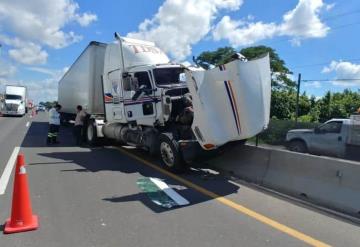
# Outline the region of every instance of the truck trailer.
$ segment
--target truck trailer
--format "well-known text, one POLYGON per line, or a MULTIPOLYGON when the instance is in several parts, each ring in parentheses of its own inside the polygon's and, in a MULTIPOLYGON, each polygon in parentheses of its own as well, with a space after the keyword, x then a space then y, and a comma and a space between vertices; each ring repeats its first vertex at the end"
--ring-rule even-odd
POLYGON ((6 85, 5 90, 4 98, 3 107, 2 111, 3 115, 14 116, 23 116, 26 114, 27 110, 27 91, 26 87, 22 86, 12 85, 6 85))
POLYGON ((115 32, 116 42, 107 44, 93 41, 85 49, 59 82, 58 102, 62 105, 62 111, 65 121, 73 119, 78 105, 82 105, 89 116, 85 129, 85 134, 88 144, 95 145, 101 137, 115 140, 120 143, 148 150, 152 154, 160 154, 162 164, 168 169, 178 173, 186 165, 204 154, 213 153, 235 142, 241 142, 256 135, 268 126, 270 111, 271 81, 270 63, 268 54, 254 60, 235 59, 229 63, 207 70, 197 66, 188 66, 170 61, 166 54, 152 42, 121 37, 115 32))

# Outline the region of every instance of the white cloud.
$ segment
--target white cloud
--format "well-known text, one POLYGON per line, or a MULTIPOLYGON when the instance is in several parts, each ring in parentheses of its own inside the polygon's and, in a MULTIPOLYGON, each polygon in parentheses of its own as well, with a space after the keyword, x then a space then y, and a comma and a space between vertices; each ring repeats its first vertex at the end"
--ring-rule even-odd
POLYGON ((326 8, 327 11, 329 11, 335 7, 336 3, 330 3, 332 4, 327 4, 325 8, 326 8))
POLYGON ((83 27, 85 27, 89 25, 93 22, 97 20, 97 16, 93 14, 89 13, 85 13, 82 15, 77 15, 76 18, 77 22, 83 27))
POLYGON ((304 83, 304 87, 311 88, 321 88, 321 83, 319 81, 316 81, 312 82, 306 82, 304 83))
POLYGON ((145 19, 139 26, 139 30, 136 32, 132 32, 127 35, 128 37, 137 38, 153 41, 166 52, 171 54, 171 56, 178 60, 182 60, 191 54, 191 45, 195 44, 205 37, 211 29, 213 22, 220 10, 234 11, 239 9, 243 2, 242 0, 166 0, 151 19, 145 19))
POLYGON ((320 38, 326 36, 329 29, 325 24, 320 21, 319 15, 320 11, 327 6, 322 0, 299 0, 298 5, 292 10, 287 13, 283 16, 283 23, 279 27, 279 31, 284 35, 292 36, 300 38, 320 38))
POLYGON ((297 6, 292 10, 284 14, 282 22, 279 24, 273 23, 253 22, 232 20, 229 16, 224 16, 213 30, 213 36, 214 40, 228 39, 231 45, 236 47, 248 45, 258 42, 258 41, 279 36, 288 36, 292 37, 291 42, 294 45, 300 45, 301 40, 309 38, 321 38, 326 36, 330 28, 323 23, 321 21, 319 17, 320 11, 327 6, 322 0, 299 0, 297 6))
MULTIPOLYGON (((329 64, 330 65, 323 68, 322 73, 334 73, 335 75, 335 79, 340 80, 338 79, 360 79, 360 64, 355 64, 350 62, 342 61, 333 61, 329 64)), ((360 81, 357 80, 353 81, 343 81, 332 81, 333 85, 342 86, 356 86, 356 85, 360 86, 360 81)))
POLYGON ((57 100, 58 92, 58 82, 68 69, 68 67, 64 67, 63 69, 51 69, 40 67, 28 67, 27 69, 37 72, 49 75, 49 77, 39 81, 25 81, 20 83, 28 87, 29 93, 29 98, 36 101, 52 101, 57 100))
POLYGON ((236 47, 240 46, 249 45, 254 43, 260 40, 273 37, 278 28, 277 28, 276 24, 272 23, 264 23, 260 22, 250 23, 246 23, 243 21, 237 21, 231 20, 230 16, 224 16, 213 31, 213 38, 217 41, 225 38, 229 40, 230 44, 236 47))
POLYGON ((8 78, 12 76, 16 73, 17 70, 16 67, 10 64, 6 63, 2 61, 0 61, 0 78, 8 78))
POLYGON ((16 61, 23 64, 42 64, 46 63, 48 55, 47 51, 42 50, 40 46, 33 43, 29 43, 28 45, 14 49, 10 49, 9 52, 9 56, 16 61))
POLYGON ((72 0, 17 0, 2 0, 0 3, 0 41, 6 43, 11 46, 16 46, 12 50, 12 57, 19 62, 32 63, 41 63, 46 62, 47 54, 41 47, 45 45, 57 49, 62 48, 79 41, 82 37, 76 34, 72 31, 65 31, 64 27, 71 22, 77 22, 81 26, 87 26, 92 22, 97 20, 97 16, 91 13, 80 13, 78 4, 72 0), (31 56, 28 58, 20 58, 19 54, 31 56), (28 48, 28 43, 31 43, 32 48, 28 48), (35 53, 38 56, 35 58, 35 53))

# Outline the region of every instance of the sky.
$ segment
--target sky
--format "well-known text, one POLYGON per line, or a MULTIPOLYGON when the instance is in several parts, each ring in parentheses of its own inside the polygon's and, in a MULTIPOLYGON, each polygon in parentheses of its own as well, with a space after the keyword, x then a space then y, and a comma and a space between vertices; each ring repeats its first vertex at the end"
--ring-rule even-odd
POLYGON ((290 76, 296 80, 300 72, 305 81, 301 83, 301 91, 319 98, 327 91, 340 92, 347 88, 358 92, 360 85, 360 81, 347 79, 360 79, 360 4, 359 0, 217 0, 139 0, 125 1, 109 0, 105 1, 65 0, 0 0, 0 91, 8 84, 19 84, 27 86, 29 90, 29 97, 36 102, 57 99, 57 87, 58 81, 84 49, 90 41, 113 42, 115 31, 125 36, 153 41, 170 56, 172 60, 180 62, 191 61, 192 56, 197 56, 204 51, 211 51, 223 46, 231 46, 238 50, 247 46, 264 45, 274 48, 292 72, 290 76))

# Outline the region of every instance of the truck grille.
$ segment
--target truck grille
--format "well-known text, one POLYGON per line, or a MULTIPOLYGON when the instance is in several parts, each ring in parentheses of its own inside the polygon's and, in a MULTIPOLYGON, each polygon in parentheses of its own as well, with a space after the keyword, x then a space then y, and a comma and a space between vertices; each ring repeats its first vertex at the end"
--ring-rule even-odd
POLYGON ((7 112, 8 111, 17 111, 18 109, 18 105, 16 104, 6 104, 5 108, 7 112))

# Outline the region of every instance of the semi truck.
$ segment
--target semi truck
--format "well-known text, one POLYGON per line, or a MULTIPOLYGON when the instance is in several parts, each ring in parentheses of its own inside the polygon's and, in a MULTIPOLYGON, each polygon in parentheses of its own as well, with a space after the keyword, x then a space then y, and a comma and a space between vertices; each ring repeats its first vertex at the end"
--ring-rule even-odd
POLYGON ((59 82, 58 89, 58 101, 62 106, 62 115, 65 122, 73 119, 78 105, 82 105, 89 116, 84 132, 88 143, 94 145, 101 138, 113 139, 120 143, 148 150, 152 154, 159 154, 163 165, 168 169, 177 172, 182 171, 187 164, 203 156, 223 149, 228 145, 241 142, 257 134, 266 128, 269 122, 271 87, 270 63, 268 54, 254 60, 236 59, 226 64, 207 70, 197 66, 181 64, 172 62, 163 51, 152 42, 122 37, 115 33, 116 42, 107 44, 94 41, 89 44, 59 82))
POLYGON ((287 148, 292 151, 298 152, 332 156, 343 158, 347 158, 359 160, 360 158, 360 115, 351 115, 348 119, 344 118, 332 119, 313 129, 296 129, 288 131, 286 138, 287 144, 287 148))
POLYGON ((26 114, 27 110, 27 90, 25 86, 11 85, 6 85, 5 88, 5 92, 3 102, 3 107, 2 111, 3 115, 14 116, 23 116, 26 114))

